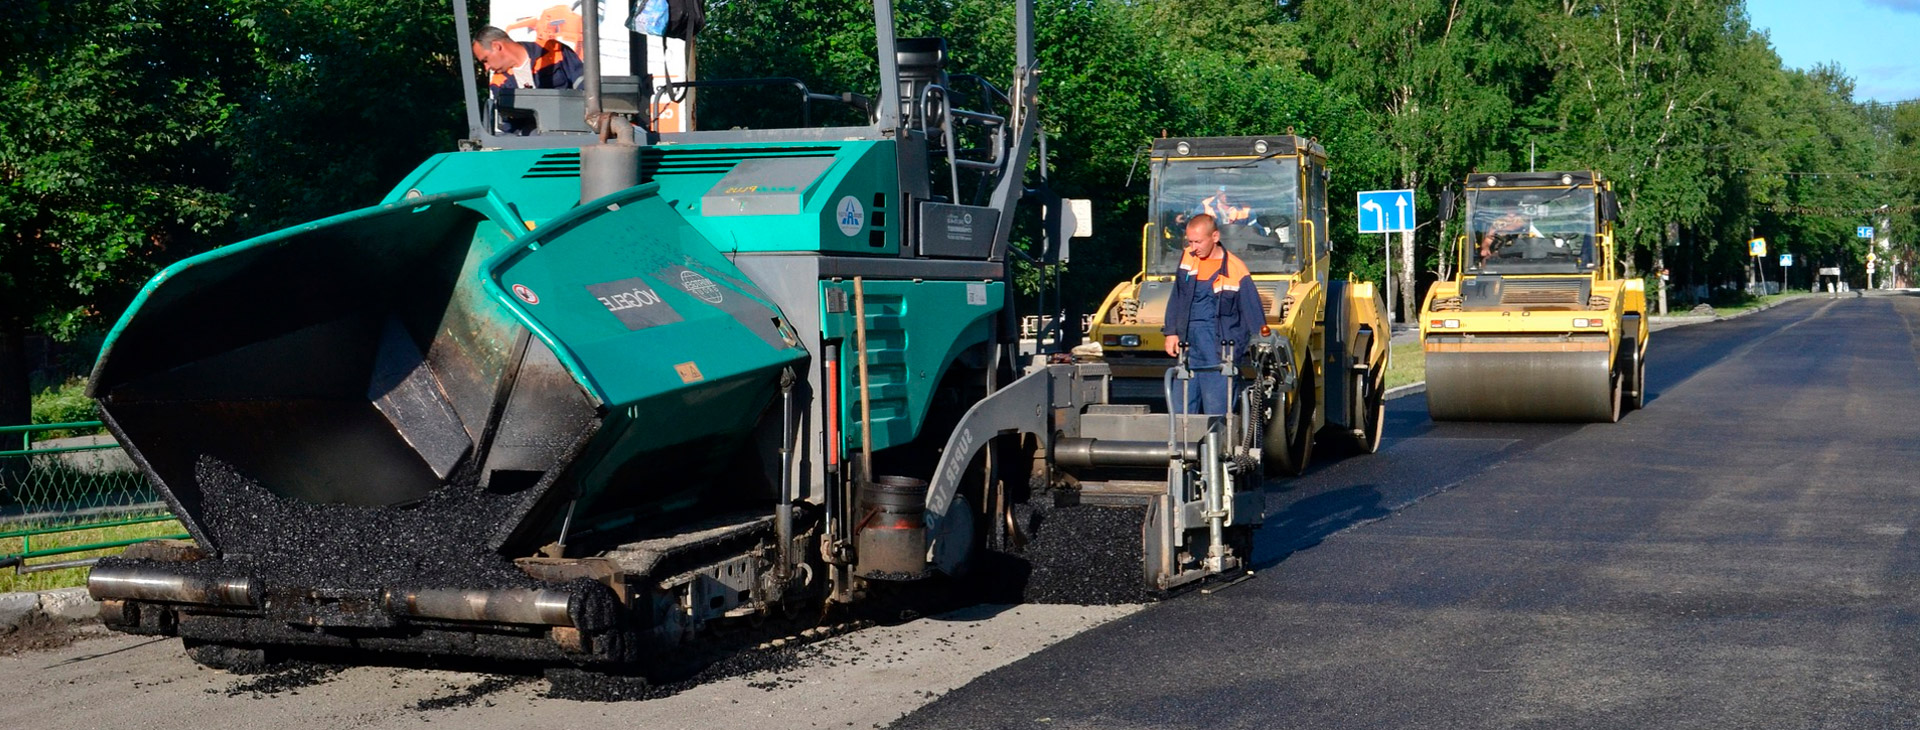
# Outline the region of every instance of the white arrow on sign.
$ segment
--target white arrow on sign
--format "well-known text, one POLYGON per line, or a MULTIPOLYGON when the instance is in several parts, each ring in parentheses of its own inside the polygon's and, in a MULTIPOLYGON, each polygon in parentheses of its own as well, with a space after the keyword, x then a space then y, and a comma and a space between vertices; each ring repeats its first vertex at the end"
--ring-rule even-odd
POLYGON ((1403 229, 1408 228, 1406 212, 1407 199, 1396 195, 1395 202, 1399 210, 1396 227, 1403 229))
POLYGON ((1364 210, 1372 210, 1376 215, 1376 229, 1383 230, 1386 228, 1384 221, 1384 209, 1376 202, 1372 200, 1368 200, 1362 203, 1360 207, 1364 210))

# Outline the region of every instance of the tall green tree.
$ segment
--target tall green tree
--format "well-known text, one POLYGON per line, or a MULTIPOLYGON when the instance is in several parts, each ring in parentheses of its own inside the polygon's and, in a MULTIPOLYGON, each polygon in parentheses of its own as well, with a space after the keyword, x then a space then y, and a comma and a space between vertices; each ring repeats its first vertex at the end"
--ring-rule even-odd
POLYGON ((1730 108, 1738 99, 1761 93, 1768 75, 1779 64, 1753 65, 1752 47, 1740 45, 1751 36, 1740 0, 1597 0, 1593 2, 1554 1, 1540 15, 1539 47, 1552 74, 1553 126, 1541 134, 1555 163, 1600 169, 1616 181, 1623 209, 1623 226, 1615 232, 1625 273, 1632 274, 1636 252, 1650 253, 1657 262, 1671 226, 1697 225, 1707 219, 1727 169, 1715 169, 1710 149, 1741 142, 1726 135, 1730 108))
POLYGON ((1884 201, 1884 184, 1874 176, 1887 157, 1863 107, 1852 102, 1852 82, 1836 67, 1824 66, 1805 71, 1787 71, 1779 74, 1772 132, 1767 139, 1765 161, 1745 173, 1762 192, 1750 207, 1753 231, 1775 242, 1777 252, 1793 252, 1812 265, 1850 267, 1856 261, 1864 263, 1867 242, 1854 236, 1858 225, 1881 225, 1872 210, 1884 201))
POLYGON ((236 18, 230 3, 180 0, 46 0, 14 6, 24 13, 9 18, 12 35, 0 85, 0 203, 0 424, 27 423, 29 412, 24 337, 32 331, 66 337, 116 315, 134 287, 162 263, 224 234, 237 203, 230 190, 232 167, 229 139, 236 94, 253 70, 228 33, 236 18))
MULTIPOLYGON (((451 151, 465 130, 457 43, 450 3, 365 0, 235 0, 248 10, 235 24, 240 36, 236 50, 253 70, 250 93, 239 98, 229 127, 234 169, 234 196, 242 203, 240 229, 249 236, 373 204, 398 181, 434 154, 451 151)), ((485 18, 484 3, 474 13, 485 18)))
POLYGON ((460 127, 459 79, 451 14, 444 3, 391 3, 378 0, 42 0, 15 5, 0 86, 0 261, 0 424, 27 422, 29 397, 23 339, 30 331, 65 338, 109 325, 142 283, 161 266, 241 237, 370 204, 430 153, 450 150, 460 127))
MULTIPOLYGON (((1441 188, 1488 160, 1497 159, 1516 114, 1514 98, 1520 95, 1537 58, 1528 44, 1529 30, 1520 11, 1506 3, 1480 3, 1455 0, 1301 0, 1293 6, 1309 40, 1308 66, 1337 89, 1354 95, 1363 106, 1380 112, 1380 133, 1394 156, 1391 185, 1419 190, 1429 199, 1441 188)), ((1419 254, 1414 234, 1404 235, 1397 250, 1400 303, 1407 312, 1417 310, 1416 272, 1446 265, 1437 225, 1418 238, 1428 241, 1426 257, 1419 254)))
POLYGON ((1889 145, 1887 167, 1890 171, 1888 199, 1892 229, 1893 256, 1901 286, 1913 286, 1915 265, 1920 265, 1920 102, 1882 106, 1878 111, 1883 117, 1889 145))

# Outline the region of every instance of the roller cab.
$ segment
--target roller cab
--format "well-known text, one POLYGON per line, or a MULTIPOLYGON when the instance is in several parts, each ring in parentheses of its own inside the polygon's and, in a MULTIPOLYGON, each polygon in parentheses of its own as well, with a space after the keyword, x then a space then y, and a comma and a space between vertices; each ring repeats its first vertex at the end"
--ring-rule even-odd
POLYGON ((1423 305, 1421 325, 1430 415, 1436 420, 1543 421, 1614 421, 1643 402, 1644 357, 1648 333, 1644 289, 1640 281, 1617 277, 1613 225, 1619 216, 1610 183, 1593 172, 1475 174, 1465 186, 1465 235, 1459 239, 1458 275, 1431 288, 1423 305))

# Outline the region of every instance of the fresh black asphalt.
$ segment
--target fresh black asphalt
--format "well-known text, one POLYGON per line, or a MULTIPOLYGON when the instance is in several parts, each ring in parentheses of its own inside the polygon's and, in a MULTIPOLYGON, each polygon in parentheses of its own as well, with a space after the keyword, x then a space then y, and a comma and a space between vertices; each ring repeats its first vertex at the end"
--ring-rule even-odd
POLYGON ((1920 727, 1920 442, 1920 297, 1808 298, 1738 319, 1662 331, 1651 339, 1648 403, 1616 425, 1435 424, 1418 396, 1390 402, 1387 443, 1377 455, 1326 462, 1301 479, 1270 485, 1268 518, 1256 548, 1259 577, 1210 596, 1190 593, 1093 630, 977 679, 895 723, 900 728, 1868 728, 1920 727))

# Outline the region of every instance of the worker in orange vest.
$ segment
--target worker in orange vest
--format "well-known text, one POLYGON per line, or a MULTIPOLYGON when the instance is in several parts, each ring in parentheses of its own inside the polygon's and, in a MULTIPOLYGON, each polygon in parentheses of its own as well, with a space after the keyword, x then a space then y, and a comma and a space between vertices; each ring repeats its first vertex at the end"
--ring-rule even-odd
POLYGON ((1230 406, 1229 390, 1236 386, 1221 370, 1223 343, 1232 342, 1236 360, 1244 357, 1266 318, 1247 264, 1222 246, 1217 222, 1211 214, 1199 214, 1186 222, 1186 249, 1177 272, 1163 327, 1166 354, 1177 357, 1182 343, 1188 346, 1188 365, 1194 372, 1185 403, 1169 403, 1170 409, 1183 413, 1226 414, 1230 406))

